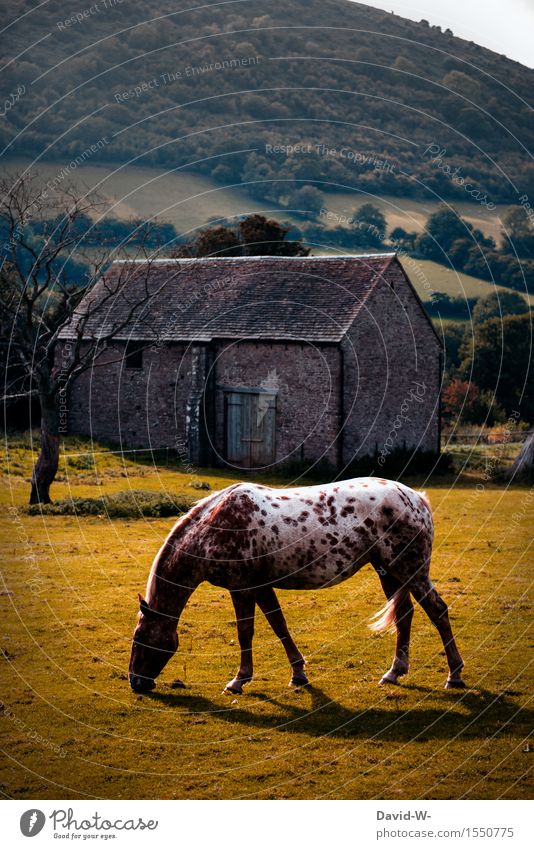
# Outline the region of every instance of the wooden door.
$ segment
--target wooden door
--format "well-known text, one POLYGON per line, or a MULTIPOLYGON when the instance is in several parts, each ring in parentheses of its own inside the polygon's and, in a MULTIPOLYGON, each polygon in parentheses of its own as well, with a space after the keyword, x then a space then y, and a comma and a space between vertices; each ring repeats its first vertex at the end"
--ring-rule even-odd
POLYGON ((228 462, 246 468, 260 468, 274 462, 275 454, 275 436, 276 396, 270 393, 238 392, 225 392, 225 404, 226 458, 228 462))

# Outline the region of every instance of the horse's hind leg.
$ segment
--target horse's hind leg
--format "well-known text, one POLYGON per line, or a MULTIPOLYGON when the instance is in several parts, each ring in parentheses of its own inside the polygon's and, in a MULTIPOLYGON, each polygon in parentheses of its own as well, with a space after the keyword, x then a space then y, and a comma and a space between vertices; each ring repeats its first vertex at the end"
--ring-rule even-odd
POLYGON ((447 605, 434 588, 429 578, 425 577, 410 582, 410 590, 414 597, 421 606, 437 629, 442 639, 446 654, 449 668, 449 673, 445 688, 461 688, 466 687, 461 675, 464 664, 455 642, 449 619, 447 605))
POLYGON ((405 589, 399 580, 387 574, 381 565, 377 564, 375 568, 379 576, 383 590, 388 600, 393 601, 394 619, 396 630, 396 646, 393 661, 389 670, 382 676, 380 683, 398 684, 398 678, 406 674, 409 669, 409 651, 411 627, 414 609, 410 596, 409 590, 405 589))
POLYGON ((247 683, 252 679, 253 671, 252 644, 254 632, 254 625, 256 594, 254 590, 230 592, 236 615, 238 636, 241 652, 240 665, 235 677, 226 685, 225 690, 234 693, 242 693, 243 685, 247 683))
POLYGON ((275 634, 282 642, 292 669, 292 676, 289 685, 298 686, 303 686, 309 683, 304 670, 305 663, 304 658, 298 649, 289 632, 285 618, 281 610, 276 594, 272 588, 268 587, 257 590, 256 599, 259 606, 275 634))

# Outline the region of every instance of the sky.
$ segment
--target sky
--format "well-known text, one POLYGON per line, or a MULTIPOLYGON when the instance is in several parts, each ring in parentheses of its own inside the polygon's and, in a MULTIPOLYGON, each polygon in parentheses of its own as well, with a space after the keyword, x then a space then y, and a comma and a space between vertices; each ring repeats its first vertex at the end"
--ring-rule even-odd
POLYGON ((534 67, 534 0, 450 0, 389 0, 357 0, 365 5, 373 6, 418 21, 424 18, 431 24, 451 29, 456 36, 470 40, 522 63, 530 67, 534 67))

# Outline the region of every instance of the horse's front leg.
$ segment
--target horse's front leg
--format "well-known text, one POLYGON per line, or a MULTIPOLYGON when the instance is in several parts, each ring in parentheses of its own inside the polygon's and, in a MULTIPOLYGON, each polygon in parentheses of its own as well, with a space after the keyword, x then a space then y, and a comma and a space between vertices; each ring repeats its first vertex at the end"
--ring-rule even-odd
POLYGON ((257 603, 275 634, 282 642, 292 669, 291 686, 306 686, 309 682, 307 676, 304 671, 305 663, 304 657, 298 649, 289 632, 285 618, 281 610, 276 594, 271 587, 263 587, 257 591, 257 603))
POLYGON ((236 614, 238 636, 241 652, 240 665, 236 675, 226 686, 225 690, 232 693, 242 694, 243 685, 251 681, 253 673, 252 642, 253 641, 256 594, 255 590, 231 591, 232 600, 236 614))

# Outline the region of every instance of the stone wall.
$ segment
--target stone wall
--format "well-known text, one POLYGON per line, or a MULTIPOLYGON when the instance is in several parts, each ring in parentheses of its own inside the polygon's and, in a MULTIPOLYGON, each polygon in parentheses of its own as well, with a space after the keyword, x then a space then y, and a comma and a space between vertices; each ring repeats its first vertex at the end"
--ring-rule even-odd
POLYGON ((387 271, 387 280, 381 280, 370 295, 342 345, 344 356, 344 458, 345 464, 355 457, 377 453, 383 456, 396 448, 439 452, 440 344, 400 267, 394 262, 387 271))
POLYGON ((309 461, 322 458, 335 465, 338 459, 337 439, 339 428, 340 369, 341 356, 337 346, 262 341, 258 342, 233 342, 219 343, 216 348, 213 367, 215 390, 215 415, 214 442, 217 455, 222 456, 224 449, 224 387, 276 389, 276 463, 309 461))
POLYGON ((96 440, 106 440, 126 446, 161 447, 175 447, 181 453, 188 448, 188 407, 192 394, 192 382, 193 364, 199 355, 198 349, 182 345, 148 346, 143 350, 143 369, 126 369, 124 359, 125 343, 115 342, 92 370, 86 372, 75 381, 69 392, 67 424, 69 433, 91 434, 96 440))

